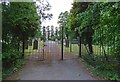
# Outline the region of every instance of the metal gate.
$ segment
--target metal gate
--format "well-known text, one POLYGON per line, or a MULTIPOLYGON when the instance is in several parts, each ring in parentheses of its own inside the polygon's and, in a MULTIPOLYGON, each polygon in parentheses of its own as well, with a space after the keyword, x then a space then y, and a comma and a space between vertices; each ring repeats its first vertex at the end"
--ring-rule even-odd
POLYGON ((32 60, 38 60, 42 61, 47 60, 52 61, 50 60, 55 59, 59 60, 61 56, 60 54, 61 54, 60 48, 57 42, 55 41, 47 41, 43 42, 42 40, 37 40, 38 41, 38 44, 35 45, 35 42, 36 40, 33 40, 32 43, 32 45, 28 45, 28 48, 25 49, 25 54, 26 58, 28 58, 32 60), (34 46, 37 46, 35 49, 34 46))

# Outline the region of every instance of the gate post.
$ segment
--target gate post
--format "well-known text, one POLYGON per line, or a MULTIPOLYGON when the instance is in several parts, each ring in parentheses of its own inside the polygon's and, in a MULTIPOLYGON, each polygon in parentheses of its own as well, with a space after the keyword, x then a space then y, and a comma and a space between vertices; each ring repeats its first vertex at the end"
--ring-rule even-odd
POLYGON ((44 50, 46 38, 45 29, 45 25, 43 28, 43 61, 44 59, 44 53, 45 55, 44 51, 45 52, 44 50))
POLYGON ((81 57, 81 36, 79 34, 79 44, 78 42, 79 46, 79 57, 81 57))
POLYGON ((62 36, 61 47, 61 58, 63 61, 63 25, 62 27, 62 36))

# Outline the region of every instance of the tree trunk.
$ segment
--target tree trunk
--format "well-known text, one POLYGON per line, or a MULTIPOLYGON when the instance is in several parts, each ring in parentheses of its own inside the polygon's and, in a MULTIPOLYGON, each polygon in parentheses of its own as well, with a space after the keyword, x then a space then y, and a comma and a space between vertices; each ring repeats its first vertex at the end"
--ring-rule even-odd
POLYGON ((32 46, 32 40, 29 40, 29 46, 32 46))
POLYGON ((19 52, 20 43, 18 40, 18 50, 19 52))
POLYGON ((100 40, 102 48, 103 48, 104 54, 106 61, 108 61, 108 58, 105 50, 104 47, 102 40, 100 40))
POLYGON ((70 40, 70 52, 72 52, 72 44, 70 40))
POLYGON ((23 41, 22 45, 23 43, 22 48, 22 56, 24 59, 24 55, 25 43, 24 37, 23 36, 23 40, 22 43, 23 41))
POLYGON ((69 47, 69 40, 67 38, 65 41, 66 45, 66 47, 69 47))

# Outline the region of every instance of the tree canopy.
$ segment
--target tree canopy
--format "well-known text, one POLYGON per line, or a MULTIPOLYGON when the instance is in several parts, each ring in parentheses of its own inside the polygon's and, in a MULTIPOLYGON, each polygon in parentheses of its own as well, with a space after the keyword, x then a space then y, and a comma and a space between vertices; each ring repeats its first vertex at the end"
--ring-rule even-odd
MULTIPOLYGON (((65 13, 61 13, 59 17, 59 24, 61 29, 61 25, 64 29, 68 29, 63 31, 65 31, 65 35, 67 35, 70 37, 72 36, 68 34, 70 34, 75 33, 74 37, 79 38, 80 42, 85 36, 82 35, 82 34, 86 28, 90 27, 91 28, 94 30, 94 33, 92 37, 93 41, 92 44, 95 48, 95 46, 99 46, 100 47, 100 51, 99 55, 96 55, 94 52, 92 55, 88 60, 88 54, 87 56, 85 55, 83 54, 84 58, 86 56, 87 62, 92 62, 91 61, 93 55, 93 59, 95 58, 91 64, 94 62, 96 63, 101 61, 105 61, 105 66, 108 61, 112 62, 116 61, 116 65, 118 66, 114 67, 110 64, 113 69, 119 68, 120 62, 120 28, 120 22, 119 24, 120 18, 120 2, 75 2, 71 5, 73 5, 72 9, 70 11, 70 15, 66 15, 66 11, 65 13), (70 33, 68 32, 69 30, 70 28, 70 33), (80 38, 81 36, 82 38, 80 38), (112 61, 111 59, 112 57, 112 61), (90 61, 89 60, 90 58, 90 61)), ((106 75, 107 78, 115 80, 119 80, 119 74, 117 72, 120 70, 117 70, 118 71, 113 73, 117 74, 118 75, 114 77, 112 74, 113 72, 110 72, 111 76, 111 78, 108 73, 109 72, 105 73, 109 75, 106 75)), ((102 65, 100 66, 97 68, 97 66, 98 65, 93 65, 96 66, 96 67, 97 70, 100 67, 102 68, 102 65)), ((97 52, 97 49, 93 50, 95 51, 96 50, 97 52)), ((108 66, 104 67, 107 68, 107 67, 108 66)), ((84 42, 84 40, 82 41, 84 42)))

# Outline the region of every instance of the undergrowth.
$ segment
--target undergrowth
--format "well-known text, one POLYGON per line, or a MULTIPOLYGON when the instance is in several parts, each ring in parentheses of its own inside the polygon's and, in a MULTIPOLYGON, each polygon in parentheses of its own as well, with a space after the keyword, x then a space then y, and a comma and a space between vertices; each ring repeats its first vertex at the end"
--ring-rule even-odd
POLYGON ((109 61, 111 60, 107 61, 106 61, 104 57, 102 56, 97 57, 97 58, 93 56, 87 55, 82 56, 82 58, 87 62, 89 66, 91 66, 93 67, 89 69, 92 70, 92 73, 97 76, 101 77, 105 79, 110 80, 120 81, 120 74, 118 66, 119 66, 117 61, 112 61, 114 60, 109 61))
POLYGON ((11 66, 12 67, 6 68, 2 68, 2 78, 3 80, 12 74, 18 71, 20 71, 18 70, 22 68, 21 67, 25 64, 25 60, 23 59, 19 59, 15 61, 11 66))

